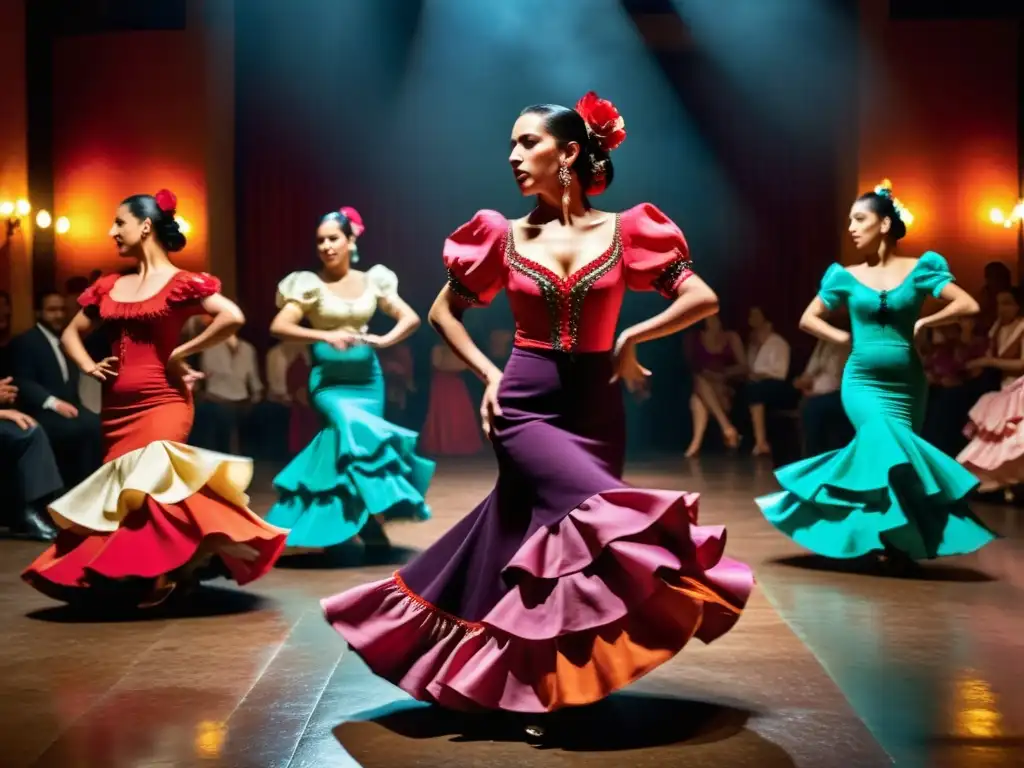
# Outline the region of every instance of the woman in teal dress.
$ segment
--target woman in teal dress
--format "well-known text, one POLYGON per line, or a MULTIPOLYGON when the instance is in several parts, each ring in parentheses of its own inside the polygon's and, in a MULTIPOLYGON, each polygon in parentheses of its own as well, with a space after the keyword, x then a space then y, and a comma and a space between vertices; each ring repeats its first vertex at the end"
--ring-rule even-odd
POLYGON ((875 557, 879 560, 907 561, 970 553, 996 538, 968 509, 966 498, 979 481, 956 462, 917 436, 925 415, 927 381, 913 341, 922 328, 952 323, 959 317, 976 313, 979 305, 955 283, 944 258, 931 250, 917 259, 895 255, 896 242, 906 234, 905 212, 885 182, 873 191, 859 197, 851 209, 849 229, 858 251, 867 255, 866 262, 847 269, 835 263, 825 273, 818 296, 807 306, 800 328, 825 341, 850 345, 851 334, 832 326, 825 317, 845 303, 852 321, 852 349, 843 375, 841 397, 845 411, 857 433, 847 447, 782 467, 775 475, 784 490, 756 499, 768 521, 806 549, 831 558, 875 557), (919 319, 922 304, 929 295, 948 302, 940 311, 919 319))
POLYGON ((388 543, 378 523, 395 516, 424 520, 431 516, 423 497, 434 472, 434 463, 415 455, 418 434, 384 420, 385 382, 376 351, 399 343, 414 332, 421 320, 399 296, 397 276, 381 264, 361 273, 350 266, 358 259, 356 240, 363 230, 361 219, 352 208, 324 215, 317 231, 317 248, 323 266, 319 274, 309 271, 294 272, 279 283, 277 298, 278 313, 271 324, 271 333, 282 339, 310 343, 312 366, 308 386, 310 402, 322 421, 322 430, 275 478, 274 485, 279 497, 265 519, 290 530, 286 545, 292 548, 320 549, 342 543, 373 527, 372 541, 368 530, 360 534, 366 545, 388 543), (367 325, 378 308, 397 321, 389 333, 379 336, 366 333, 367 325))

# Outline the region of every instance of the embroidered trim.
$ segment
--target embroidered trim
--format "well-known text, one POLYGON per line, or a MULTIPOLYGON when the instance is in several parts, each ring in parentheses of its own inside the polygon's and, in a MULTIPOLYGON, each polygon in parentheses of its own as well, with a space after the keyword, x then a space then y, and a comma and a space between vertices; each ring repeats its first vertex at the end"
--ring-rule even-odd
POLYGON ((563 297, 559 289, 559 278, 546 268, 519 255, 515 248, 513 233, 510 225, 506 236, 505 251, 505 259, 510 266, 531 279, 537 284, 548 311, 550 331, 549 335, 552 349, 556 351, 562 351, 563 347, 561 339, 561 321, 563 302, 563 297))
POLYGON ((398 571, 393 572, 393 579, 396 586, 407 598, 434 613, 438 618, 458 625, 470 630, 483 630, 485 625, 479 622, 474 622, 463 619, 440 609, 411 590, 404 581, 398 571))
POLYGON ((446 272, 449 289, 461 300, 471 305, 481 306, 482 303, 478 296, 467 288, 455 275, 452 269, 449 267, 446 272))
POLYGON ((675 292, 681 277, 687 272, 692 272, 693 262, 685 257, 677 250, 677 255, 652 282, 652 287, 667 298, 675 298, 675 292))
POLYGON ((579 324, 586 296, 592 286, 618 263, 622 255, 620 216, 616 214, 613 241, 608 249, 598 257, 564 278, 560 277, 546 267, 519 254, 516 250, 511 225, 506 236, 505 257, 510 266, 531 279, 538 285, 548 310, 550 327, 550 341, 554 351, 574 351, 578 341, 579 324), (563 334, 568 336, 567 345, 563 342, 563 334))

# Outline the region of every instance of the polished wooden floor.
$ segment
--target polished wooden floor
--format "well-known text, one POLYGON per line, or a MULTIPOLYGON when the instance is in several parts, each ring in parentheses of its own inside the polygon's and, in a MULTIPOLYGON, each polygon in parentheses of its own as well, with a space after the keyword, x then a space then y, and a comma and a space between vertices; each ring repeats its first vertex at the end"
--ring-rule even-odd
MULTIPOLYGON (((929 565, 920 577, 902 579, 838 571, 805 555, 763 522, 751 497, 774 487, 768 466, 742 458, 635 465, 628 478, 641 485, 700 490, 703 522, 728 524, 730 553, 755 565, 760 586, 736 630, 713 646, 690 645, 675 660, 600 705, 572 712, 543 749, 523 744, 516 725, 499 718, 461 718, 413 702, 396 689, 372 676, 320 617, 319 597, 390 573, 393 563, 366 564, 358 550, 328 567, 313 560, 282 567, 244 591, 216 582, 199 593, 187 612, 143 618, 82 616, 56 605, 19 582, 18 572, 42 546, 0 541, 0 766, 70 768, 408 766, 670 766, 851 768, 896 765, 992 767, 1024 764, 1024 556, 1016 509, 981 509, 1006 538, 973 557, 929 565)), ((442 464, 429 498, 437 516, 429 523, 391 527, 397 559, 427 545, 487 492, 494 474, 489 462, 442 464)), ((263 510, 270 500, 267 469, 254 490, 254 508, 263 510)))

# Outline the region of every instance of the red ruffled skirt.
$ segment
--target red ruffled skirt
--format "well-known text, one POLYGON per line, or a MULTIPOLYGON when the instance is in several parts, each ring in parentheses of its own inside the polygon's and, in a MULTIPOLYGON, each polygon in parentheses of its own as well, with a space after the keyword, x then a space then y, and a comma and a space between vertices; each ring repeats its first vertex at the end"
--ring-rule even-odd
POLYGON ((50 505, 51 514, 62 529, 56 542, 21 574, 27 583, 55 599, 71 601, 88 595, 93 589, 132 583, 143 588, 163 576, 174 582, 175 574, 202 556, 219 557, 228 573, 242 585, 268 572, 284 548, 287 531, 268 524, 248 509, 245 491, 252 477, 252 461, 198 449, 183 443, 192 424, 192 401, 179 395, 161 402, 105 407, 102 418, 108 447, 107 460, 98 471, 50 505))

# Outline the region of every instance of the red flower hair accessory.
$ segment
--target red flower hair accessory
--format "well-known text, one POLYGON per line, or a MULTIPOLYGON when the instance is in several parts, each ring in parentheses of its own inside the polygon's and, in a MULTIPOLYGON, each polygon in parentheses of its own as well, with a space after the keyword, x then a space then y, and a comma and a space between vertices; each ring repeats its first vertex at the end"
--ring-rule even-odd
POLYGON ((163 188, 154 195, 156 203, 161 212, 171 215, 176 211, 177 203, 177 199, 173 192, 163 188))
POLYGON ((597 138, 601 146, 605 151, 610 152, 619 147, 626 137, 626 133, 623 118, 613 103, 606 99, 600 98, 594 91, 590 91, 577 102, 575 109, 584 120, 590 133, 597 138))
POLYGON ((359 237, 365 230, 365 226, 360 215, 357 210, 350 206, 346 206, 341 208, 339 212, 347 218, 350 223, 354 236, 359 237))

